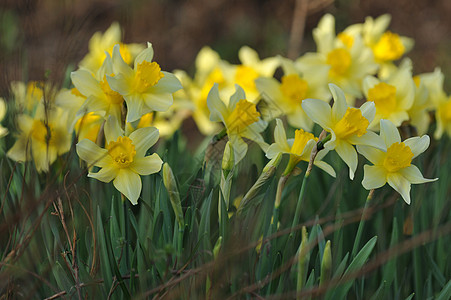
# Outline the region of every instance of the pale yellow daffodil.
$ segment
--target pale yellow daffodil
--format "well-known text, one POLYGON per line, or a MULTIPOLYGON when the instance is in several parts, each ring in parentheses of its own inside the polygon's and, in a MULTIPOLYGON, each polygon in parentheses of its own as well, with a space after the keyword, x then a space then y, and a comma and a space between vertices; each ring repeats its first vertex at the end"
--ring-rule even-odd
POLYGON ((400 194, 406 203, 410 204, 411 200, 410 195, 411 184, 419 184, 434 181, 439 178, 429 179, 424 178, 419 169, 415 166, 411 164, 412 160, 428 148, 430 141, 429 136, 425 135, 421 137, 413 137, 402 142, 398 131, 395 125, 388 120, 381 119, 380 124, 380 135, 384 142, 385 146, 384 151, 371 147, 359 145, 357 146, 358 152, 367 158, 374 166, 364 165, 364 178, 362 182, 363 187, 368 190, 380 188, 387 183, 400 194))
POLYGON ((84 69, 80 69, 71 73, 72 82, 79 94, 86 98, 78 111, 75 119, 77 120, 87 113, 93 112, 101 114, 106 118, 111 115, 115 117, 117 120, 121 120, 122 116, 122 110, 124 99, 122 95, 112 89, 107 79, 108 75, 114 74, 113 64, 110 56, 107 54, 101 68, 95 73, 84 69))
POLYGON ((329 93, 324 82, 325 78, 320 78, 312 76, 304 77, 293 61, 285 58, 279 57, 285 75, 281 77, 281 82, 274 78, 259 77, 255 82, 257 88, 264 101, 265 107, 259 102, 259 109, 267 122, 281 115, 286 115, 288 122, 292 127, 301 128, 308 131, 312 129, 313 123, 303 110, 301 104, 302 100, 309 98, 313 98, 328 101, 330 97, 329 93))
MULTIPOLYGON (((266 152, 266 158, 272 159, 281 153, 285 154, 289 154, 290 158, 288 170, 290 171, 301 161, 309 161, 312 150, 318 139, 311 133, 307 132, 302 129, 296 129, 294 139, 287 139, 286 134, 282 120, 276 118, 276 126, 274 132, 274 138, 275 142, 269 146, 266 152)), ((327 163, 321 160, 327 153, 327 150, 321 150, 318 154, 313 164, 335 178, 336 175, 334 169, 327 163)))
POLYGON ((233 79, 229 81, 232 85, 237 84, 241 86, 251 102, 255 102, 259 97, 259 92, 255 84, 255 80, 260 77, 265 77, 269 78, 273 76, 275 71, 280 63, 278 57, 270 57, 261 60, 257 52, 246 45, 240 48, 238 55, 242 64, 235 66, 235 71, 233 75, 233 79))
POLYGON ((24 114, 18 116, 17 123, 20 131, 16 141, 12 148, 7 152, 7 156, 14 160, 23 162, 33 160, 38 172, 48 172, 50 165, 58 158, 56 157, 69 151, 72 138, 71 131, 67 126, 67 112, 62 109, 57 107, 53 107, 45 112, 44 104, 40 104, 37 109, 36 113, 34 117, 24 114))
POLYGON ((105 149, 100 147, 89 139, 81 140, 76 146, 76 150, 80 158, 88 163, 88 167, 96 166, 102 168, 96 173, 89 172, 88 176, 107 183, 113 180, 113 184, 116 189, 129 199, 132 204, 136 205, 142 189, 142 183, 140 175, 149 175, 160 171, 162 165, 162 161, 159 156, 155 153, 149 156, 145 156, 147 150, 157 142, 159 136, 158 129, 151 127, 140 128, 133 132, 128 136, 124 136, 115 117, 110 117, 105 124, 105 131, 106 145, 105 149))
POLYGON ((366 102, 359 108, 348 107, 343 91, 334 84, 330 84, 329 87, 332 93, 334 101, 332 108, 325 101, 314 99, 307 99, 302 102, 302 106, 307 115, 316 123, 320 125, 323 129, 331 134, 331 139, 324 144, 325 150, 335 150, 337 153, 349 167, 349 175, 352 180, 357 167, 358 159, 356 151, 352 145, 368 145, 382 149, 384 147, 381 138, 375 133, 368 130, 368 126, 372 121, 375 115, 376 110, 373 102, 366 102))
POLYGON ((260 117, 260 113, 256 110, 256 105, 246 100, 246 96, 244 91, 240 86, 236 85, 236 91, 231 97, 227 107, 220 97, 217 84, 215 83, 207 97, 207 104, 210 111, 210 120, 214 122, 222 122, 225 127, 229 141, 233 149, 234 155, 234 161, 237 165, 247 153, 248 145, 242 138, 246 138, 255 142, 265 151, 268 145, 263 139, 260 133, 265 129, 267 124, 260 117))
POLYGON ((326 81, 333 83, 341 87, 347 96, 347 100, 352 105, 357 97, 361 97, 361 83, 364 77, 376 73, 378 66, 374 61, 372 50, 364 45, 362 38, 358 35, 352 36, 344 32, 337 35, 335 33, 335 20, 332 15, 326 14, 320 21, 317 28, 313 29, 313 34, 317 47, 317 52, 313 53, 307 53, 296 61, 299 66, 301 71, 311 77, 326 78, 326 81))
POLYGON ((114 72, 114 76, 106 76, 108 83, 112 90, 123 96, 127 104, 127 114, 126 118, 127 122, 132 122, 138 119, 145 114, 154 111, 166 111, 173 104, 173 93, 182 88, 180 81, 171 73, 163 71, 157 63, 152 61, 154 53, 152 45, 148 42, 148 48, 139 53, 135 60, 133 69, 127 65, 121 56, 119 50, 119 45, 114 46, 112 59, 114 72))
POLYGON ((367 101, 374 102, 376 109, 376 115, 370 126, 373 128, 378 129, 380 119, 387 119, 393 122, 398 127, 405 121, 409 120, 408 110, 410 110, 414 102, 415 96, 415 84, 412 78, 411 67, 409 64, 405 64, 383 81, 373 76, 368 76, 364 79, 363 86, 363 90, 367 101))

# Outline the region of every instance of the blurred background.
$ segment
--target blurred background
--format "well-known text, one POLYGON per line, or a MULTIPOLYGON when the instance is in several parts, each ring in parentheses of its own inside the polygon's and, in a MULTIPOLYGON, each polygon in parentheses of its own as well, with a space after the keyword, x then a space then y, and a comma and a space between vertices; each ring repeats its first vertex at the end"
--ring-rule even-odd
MULTIPOLYGON (((251 0, 247 1, 227 0, 192 1, 170 0, 136 0, 132 1, 118 0, 35 0, 1 0, 0 5, 0 95, 8 96, 10 82, 14 80, 50 80, 58 85, 67 84, 67 73, 77 68, 77 64, 88 51, 88 41, 94 32, 106 30, 115 20, 123 27, 123 41, 143 43, 151 41, 155 50, 155 58, 164 70, 182 69, 192 72, 195 56, 204 45, 208 45, 220 53, 221 57, 233 63, 238 63, 237 53, 240 46, 247 45, 257 50, 261 57, 287 54, 296 0, 251 0)), ((392 15, 390 30, 399 34, 414 38, 416 43, 414 48, 408 55, 414 61, 414 73, 429 72, 439 65, 447 78, 451 78, 451 0, 380 0, 376 1, 350 0, 310 0, 306 14, 305 35, 299 54, 315 50, 311 32, 325 13, 332 13, 337 19, 337 32, 352 24, 363 22, 366 16, 376 17, 387 12, 392 15)), ((446 80, 445 87, 448 94, 451 89, 450 81, 446 80)))

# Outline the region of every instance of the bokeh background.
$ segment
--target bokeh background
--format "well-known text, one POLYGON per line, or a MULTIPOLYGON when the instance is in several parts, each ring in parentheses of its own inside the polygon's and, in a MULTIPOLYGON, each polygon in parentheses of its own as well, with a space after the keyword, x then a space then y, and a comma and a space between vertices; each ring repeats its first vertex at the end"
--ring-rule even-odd
MULTIPOLYGON (((95 31, 104 31, 115 21, 119 21, 123 29, 123 41, 144 43, 148 41, 152 42, 155 50, 155 58, 165 70, 181 69, 192 71, 194 60, 198 52, 204 45, 208 45, 220 53, 221 57, 233 63, 238 63, 237 53, 240 46, 247 45, 257 50, 261 57, 287 54, 296 0, 251 0, 247 1, 227 0, 192 1, 170 0, 136 0, 132 1, 118 0, 63 0, 1 0, 0 5, 0 92, 3 97, 9 94, 9 83, 14 80, 49 80, 58 85, 68 84, 66 74, 76 68, 77 64, 88 51, 88 41, 95 31)), ((451 38, 451 0, 380 0, 376 1, 350 0, 310 0, 305 25, 305 34, 300 54, 315 49, 311 33, 324 13, 332 13, 337 19, 337 32, 352 24, 363 22, 366 15, 376 17, 387 12, 392 15, 391 31, 414 38, 416 43, 414 48, 408 55, 414 61, 414 73, 429 72, 439 65, 447 78, 445 85, 448 93, 451 89, 451 38)))

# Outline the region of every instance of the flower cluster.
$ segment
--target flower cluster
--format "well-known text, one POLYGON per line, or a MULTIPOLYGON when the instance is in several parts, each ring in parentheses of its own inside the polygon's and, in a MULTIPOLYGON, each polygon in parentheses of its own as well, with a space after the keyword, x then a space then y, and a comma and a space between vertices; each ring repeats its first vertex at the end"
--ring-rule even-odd
MULTIPOLYGON (((336 34, 334 17, 328 14, 323 17, 313 32, 318 51, 305 54, 294 60, 279 56, 261 59, 256 51, 246 46, 237 52, 241 64, 235 65, 224 60, 210 47, 202 48, 195 61, 196 72, 192 78, 183 70, 165 72, 155 60, 152 44, 143 45, 122 43, 120 26, 115 22, 105 33, 96 32, 89 42, 89 52, 79 64, 79 69, 71 73, 72 89, 59 89, 40 82, 11 83, 18 125, 15 144, 8 152, 8 156, 17 161, 33 161, 38 172, 47 172, 56 158, 69 151, 72 131, 78 140, 77 152, 81 159, 88 162, 89 176, 104 182, 113 181, 114 186, 135 205, 142 189, 139 176, 159 172, 162 162, 157 154, 145 156, 148 149, 157 142, 159 135, 170 135, 181 126, 184 119, 191 116, 202 134, 228 138, 227 154, 236 166, 247 154, 249 140, 257 143, 270 160, 288 153, 289 159, 285 175, 290 174, 300 161, 309 161, 318 139, 311 133, 316 123, 327 133, 323 149, 312 163, 331 175, 336 176, 332 167, 322 159, 333 149, 349 168, 349 178, 354 179, 360 153, 375 165, 364 167, 363 186, 368 189, 375 189, 387 183, 400 193, 406 202, 410 204, 410 184, 427 182, 418 169, 411 164, 412 160, 429 146, 428 132, 431 112, 435 110, 436 128, 434 137, 438 139, 446 132, 451 135, 451 100, 443 90, 443 75, 439 69, 429 73, 412 76, 412 61, 407 58, 396 64, 413 46, 413 40, 389 31, 390 17, 386 14, 375 19, 368 17, 363 24, 355 24, 336 34), (402 142, 397 127, 407 127, 423 137, 411 137, 402 142), (275 123, 274 142, 266 141, 263 134, 271 122, 275 123), (294 138, 287 139, 284 120, 295 129, 294 138), (282 76, 274 77, 276 68, 281 68, 282 76), (98 172, 93 172, 95 166, 101 168, 98 172)), ((4 115, 7 107, 0 100, 0 120, 4 115)), ((0 137, 7 133, 6 128, 0 127, 0 137)))

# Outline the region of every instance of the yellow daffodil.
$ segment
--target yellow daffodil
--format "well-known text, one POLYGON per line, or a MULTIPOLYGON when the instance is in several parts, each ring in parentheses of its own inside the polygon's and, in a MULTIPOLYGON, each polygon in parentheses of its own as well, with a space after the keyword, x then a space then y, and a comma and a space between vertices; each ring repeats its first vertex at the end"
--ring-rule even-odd
POLYGON ((349 167, 349 175, 352 180, 357 166, 358 160, 356 151, 352 145, 368 145, 382 149, 384 147, 381 138, 375 133, 368 130, 368 126, 372 121, 375 115, 376 110, 373 102, 366 102, 359 108, 348 107, 343 91, 334 84, 330 84, 329 87, 332 93, 334 101, 332 108, 328 104, 323 101, 315 99, 307 99, 302 102, 302 106, 307 115, 316 123, 320 125, 323 129, 331 134, 331 139, 324 144, 325 150, 336 150, 337 153, 349 167))
POLYGON ((107 54, 102 66, 95 74, 85 69, 80 69, 71 73, 71 78, 76 90, 72 91, 74 94, 78 94, 86 98, 79 110, 76 117, 77 120, 87 113, 93 112, 100 113, 106 118, 111 115, 115 117, 117 120, 121 120, 124 99, 122 95, 113 90, 107 80, 107 76, 114 73, 111 57, 107 54))
POLYGON ((152 62, 154 52, 151 44, 148 42, 148 48, 139 53, 135 60, 133 69, 128 66, 123 59, 119 51, 119 45, 114 46, 112 59, 113 63, 114 75, 106 77, 109 85, 113 91, 123 96, 127 104, 127 122, 132 122, 138 119, 145 114, 154 111, 166 111, 173 104, 173 93, 182 88, 180 82, 172 73, 161 71, 160 67, 156 62, 152 62))
POLYGON ((76 150, 80 158, 88 163, 88 167, 96 166, 101 168, 98 172, 94 173, 90 172, 88 176, 107 183, 113 180, 113 186, 135 205, 137 202, 141 192, 142 186, 140 175, 149 175, 160 171, 162 165, 162 161, 159 156, 155 153, 149 156, 145 156, 147 150, 157 142, 159 134, 157 129, 153 127, 140 128, 133 132, 128 136, 124 136, 115 117, 110 117, 105 124, 105 131, 106 145, 105 149, 100 147, 89 139, 81 140, 76 146, 76 150))
POLYGON ((60 108, 54 107, 45 111, 42 103, 38 107, 34 118, 28 115, 24 114, 18 116, 17 123, 20 131, 16 142, 6 155, 14 160, 23 162, 33 160, 38 172, 48 172, 51 164, 56 160, 58 155, 61 155, 69 151, 71 144, 71 132, 67 125, 67 113, 60 108))
POLYGON ((317 28, 313 29, 313 34, 317 47, 317 53, 308 53, 298 59, 297 62, 303 74, 308 74, 309 77, 323 78, 327 78, 327 82, 331 82, 341 87, 346 94, 349 102, 353 104, 356 97, 361 97, 361 82, 366 75, 370 75, 376 73, 378 67, 374 60, 372 52, 369 48, 364 45, 363 41, 359 35, 352 36, 344 32, 336 36, 335 33, 335 18, 331 15, 327 13, 320 21, 317 28))
POLYGON ((67 123, 70 128, 74 128, 76 122, 80 120, 80 114, 76 115, 86 100, 86 96, 82 95, 75 87, 71 89, 66 89, 64 88, 59 91, 56 96, 55 100, 55 104, 68 112, 68 116, 67 123))
POLYGON ((127 64, 132 63, 135 56, 144 49, 144 45, 134 44, 125 44, 121 43, 121 30, 120 25, 115 21, 104 33, 98 32, 94 33, 89 42, 89 52, 82 60, 79 65, 81 68, 86 69, 94 73, 101 67, 106 56, 106 52, 112 55, 113 46, 117 44, 121 44, 121 54, 127 64))
MULTIPOLYGON (((0 98, 0 121, 2 121, 6 113, 7 107, 5 102, 3 98, 0 98)), ((0 125, 0 138, 8 134, 8 130, 0 125)))
MULTIPOLYGON (((289 154, 290 158, 288 170, 290 170, 296 166, 300 161, 309 161, 311 152, 318 139, 312 134, 301 129, 296 130, 294 139, 287 139, 283 123, 280 119, 276 119, 276 126, 274 132, 274 138, 275 142, 269 146, 266 152, 266 156, 271 159, 282 153, 289 154)), ((315 165, 334 177, 336 176, 334 169, 327 163, 321 160, 327 153, 329 151, 324 150, 319 152, 314 162, 315 165)))
POLYGON ((444 76, 439 67, 433 71, 435 72, 420 74, 419 77, 422 84, 423 82, 428 92, 428 98, 427 102, 429 110, 435 109, 436 129, 434 133, 434 138, 439 140, 445 131, 451 137, 451 98, 448 97, 443 88, 444 80, 444 76))
MULTIPOLYGON (((180 101, 192 113, 192 117, 201 133, 205 135, 211 135, 219 130, 219 124, 215 122, 210 121, 209 117, 210 113, 207 104, 207 96, 214 83, 218 84, 219 91, 224 98, 228 96, 223 93, 224 90, 229 90, 229 84, 226 83, 225 74, 226 70, 231 68, 226 62, 222 61, 218 53, 217 53, 209 47, 203 47, 199 52, 196 58, 195 63, 196 69, 194 78, 190 78, 186 71, 178 70, 174 71, 175 76, 179 79, 184 89, 174 92, 174 102, 180 101)), ((229 97, 234 92, 230 92, 229 97)))
POLYGON ((414 102, 415 92, 415 84, 412 78, 411 67, 406 63, 395 72, 391 74, 387 80, 382 81, 375 77, 369 76, 364 79, 363 86, 364 93, 368 101, 374 102, 376 109, 376 115, 370 126, 373 128, 378 128, 380 119, 387 119, 393 122, 396 126, 400 126, 402 122, 409 120, 408 110, 411 108, 414 102))
POLYGON ((227 107, 220 97, 217 84, 215 83, 207 97, 207 104, 210 111, 210 120, 214 122, 222 122, 225 126, 229 140, 234 152, 234 160, 236 165, 246 154, 248 147, 247 143, 242 138, 246 138, 259 144, 261 148, 265 151, 268 146, 264 141, 260 133, 264 130, 267 124, 260 117, 260 113, 256 110, 256 105, 246 100, 246 96, 244 91, 240 86, 236 85, 236 91, 231 97, 227 107))
POLYGON ((402 142, 398 131, 395 125, 388 120, 380 120, 380 135, 384 142, 385 146, 384 151, 379 150, 371 147, 358 145, 357 150, 371 162, 374 166, 364 165, 364 178, 362 182, 363 187, 368 190, 379 188, 387 183, 400 194, 407 204, 411 203, 410 194, 411 184, 419 184, 434 181, 439 178, 429 179, 424 178, 419 169, 415 166, 411 164, 413 159, 423 152, 428 148, 430 141, 429 136, 425 135, 421 137, 413 137, 402 142))
POLYGON ((301 104, 302 100, 309 98, 313 98, 328 101, 331 96, 325 87, 325 82, 321 78, 311 77, 303 77, 294 62, 288 59, 280 58, 284 74, 280 82, 274 78, 267 78, 261 77, 254 81, 267 107, 265 112, 262 107, 261 103, 259 103, 259 108, 267 121, 283 114, 287 116, 288 123, 293 127, 308 130, 312 129, 313 123, 303 110, 301 104))
POLYGON ((239 51, 238 55, 242 64, 235 66, 234 78, 229 83, 240 85, 243 89, 251 102, 254 102, 258 99, 259 93, 255 84, 255 80, 260 77, 272 77, 276 69, 279 65, 279 61, 277 57, 271 57, 260 60, 258 53, 254 50, 247 46, 243 46, 239 51))

